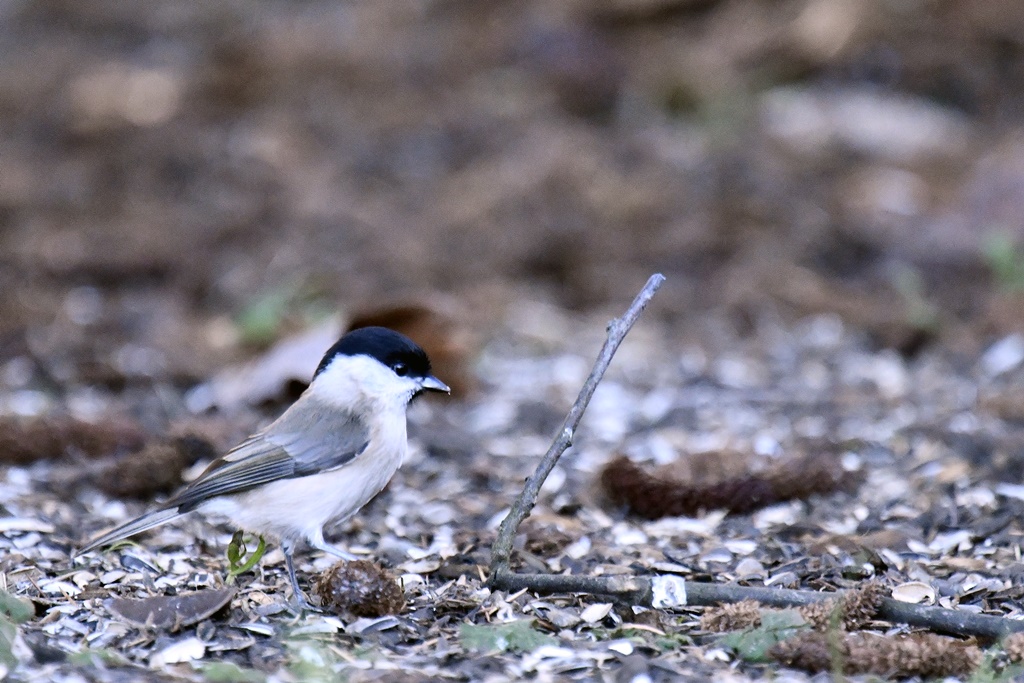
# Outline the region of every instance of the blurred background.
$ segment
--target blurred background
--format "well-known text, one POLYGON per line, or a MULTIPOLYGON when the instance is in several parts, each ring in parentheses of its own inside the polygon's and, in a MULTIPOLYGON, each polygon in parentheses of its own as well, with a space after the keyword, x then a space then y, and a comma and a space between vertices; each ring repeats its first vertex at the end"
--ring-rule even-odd
POLYGON ((471 0, 148 3, 5 0, 0 5, 0 362, 7 385, 78 380, 113 388, 155 375, 185 385, 329 312, 438 300, 489 315, 513 298, 529 294, 570 310, 620 309, 654 270, 670 277, 656 302, 656 316, 678 330, 715 314, 738 335, 756 334, 760 320, 834 313, 877 345, 911 356, 931 344, 970 354, 1024 324, 1024 4, 1013 0, 471 0))
POLYGON ((102 662, 65 680, 110 680, 123 658, 193 680, 205 670, 163 667, 203 655, 308 681, 313 670, 365 680, 361 651, 404 672, 439 666, 466 680, 495 680, 502 661, 460 643, 462 626, 519 612, 560 637, 577 627, 580 657, 537 674, 630 679, 651 651, 671 666, 650 672, 700 680, 737 665, 694 648, 692 616, 583 610, 578 598, 539 608, 528 595, 494 596, 481 583, 496 525, 565 417, 613 314, 619 316, 653 271, 668 276, 597 391, 570 453, 553 472, 515 547, 527 570, 610 576, 626 571, 678 571, 701 581, 730 578, 819 591, 879 576, 986 613, 1019 614, 1024 426, 1024 0, 0 0, 0 520, 0 586, 31 597, 43 618, 20 627, 36 655, 32 670, 14 635, 0 639, 0 677, 17 657, 38 676, 102 662), (260 426, 298 391, 346 324, 397 326, 425 346, 454 397, 418 400, 410 412, 411 457, 385 493, 345 526, 343 544, 414 577, 401 627, 346 631, 334 654, 309 649, 317 630, 248 630, 286 585, 280 552, 240 584, 231 617, 158 637, 106 619, 108 597, 218 586, 229 534, 197 520, 169 526, 131 551, 87 558, 68 573, 68 551, 196 477, 212 459, 260 426), (740 510, 785 498, 804 499, 765 515, 706 516, 657 528, 620 517, 619 501, 643 515, 690 513, 664 500, 740 510), (597 641, 630 633, 642 619, 647 641, 614 672, 597 641), (853 494, 818 496, 860 481, 853 494))

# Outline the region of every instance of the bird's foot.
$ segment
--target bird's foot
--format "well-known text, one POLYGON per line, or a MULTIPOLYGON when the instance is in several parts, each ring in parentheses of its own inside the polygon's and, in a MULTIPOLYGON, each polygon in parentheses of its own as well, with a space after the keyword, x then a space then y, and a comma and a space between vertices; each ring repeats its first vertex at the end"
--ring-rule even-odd
POLYGON ((286 608, 291 612, 297 616, 301 616, 304 612, 322 613, 324 610, 320 607, 311 603, 301 591, 293 594, 292 599, 286 601, 286 608))

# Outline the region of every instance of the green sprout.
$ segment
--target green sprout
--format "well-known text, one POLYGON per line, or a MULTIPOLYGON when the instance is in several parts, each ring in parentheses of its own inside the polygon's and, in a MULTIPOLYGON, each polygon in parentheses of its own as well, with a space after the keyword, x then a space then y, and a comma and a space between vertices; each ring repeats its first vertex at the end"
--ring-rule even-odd
POLYGON ((1004 233, 995 233, 985 239, 982 246, 982 251, 985 262, 1001 289, 1010 292, 1024 291, 1024 254, 1015 242, 1012 237, 1004 233))
POLYGON ((246 558, 247 551, 242 531, 236 531, 227 549, 227 555, 229 563, 228 574, 226 581, 229 584, 233 584, 239 575, 251 570, 262 558, 266 551, 266 543, 263 537, 259 536, 257 548, 246 558))
POLYGON ((276 340, 289 325, 308 325, 329 317, 335 309, 321 287, 315 283, 292 282, 279 285, 255 295, 235 317, 235 324, 243 342, 248 345, 265 346, 276 340))
POLYGON ((926 287, 920 271, 911 267, 903 266, 894 273, 892 280, 894 285, 902 300, 906 321, 915 328, 922 330, 935 330, 939 323, 939 313, 935 305, 928 301, 926 294, 926 287))

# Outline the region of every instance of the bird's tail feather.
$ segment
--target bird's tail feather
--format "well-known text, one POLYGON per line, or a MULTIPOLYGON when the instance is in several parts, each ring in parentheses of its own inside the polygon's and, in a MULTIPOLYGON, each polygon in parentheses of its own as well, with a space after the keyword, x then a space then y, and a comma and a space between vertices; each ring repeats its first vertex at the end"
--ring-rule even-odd
POLYGON ((79 551, 79 554, 91 551, 114 543, 160 525, 183 514, 176 508, 159 509, 132 520, 94 539, 79 551))

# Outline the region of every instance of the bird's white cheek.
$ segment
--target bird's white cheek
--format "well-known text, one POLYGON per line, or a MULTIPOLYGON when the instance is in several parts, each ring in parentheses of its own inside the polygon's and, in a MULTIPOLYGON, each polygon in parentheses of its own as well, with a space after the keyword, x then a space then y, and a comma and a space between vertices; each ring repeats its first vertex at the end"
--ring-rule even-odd
POLYGON ((399 377, 387 367, 374 359, 365 356, 341 357, 336 360, 315 379, 310 389, 323 401, 347 409, 360 405, 374 409, 395 410, 404 408, 419 385, 411 378, 399 377))

